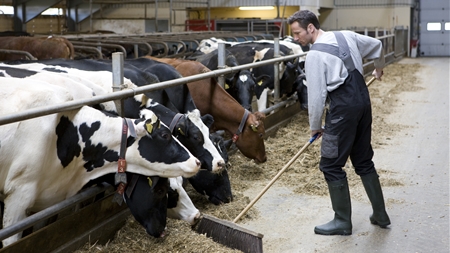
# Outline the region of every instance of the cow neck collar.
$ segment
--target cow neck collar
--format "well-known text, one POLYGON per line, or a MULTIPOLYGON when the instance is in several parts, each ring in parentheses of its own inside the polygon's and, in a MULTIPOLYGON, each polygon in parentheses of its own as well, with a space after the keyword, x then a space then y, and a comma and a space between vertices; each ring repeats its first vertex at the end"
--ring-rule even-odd
POLYGON ((178 113, 177 113, 172 120, 169 126, 170 132, 173 134, 175 127, 180 119, 183 115, 184 114, 178 113))
POLYGON ((247 109, 243 109, 245 110, 238 129, 236 133, 233 135, 232 139, 233 143, 237 142, 238 139, 240 134, 243 132, 244 127, 249 115, 249 111, 247 109))
POLYGON ((136 137, 136 133, 135 130, 134 125, 131 120, 132 119, 123 118, 122 130, 120 150, 118 162, 118 170, 115 176, 115 185, 119 184, 117 188, 117 191, 114 197, 114 201, 121 205, 123 201, 123 194, 125 190, 127 185, 126 166, 126 159, 125 159, 127 147, 127 143, 128 131, 130 132, 131 136, 136 137))

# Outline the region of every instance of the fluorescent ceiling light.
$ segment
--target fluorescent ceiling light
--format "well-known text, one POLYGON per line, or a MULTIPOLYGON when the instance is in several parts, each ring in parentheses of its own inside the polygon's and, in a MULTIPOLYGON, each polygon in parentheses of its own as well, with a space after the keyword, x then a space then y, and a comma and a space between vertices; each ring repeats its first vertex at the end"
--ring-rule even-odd
POLYGON ((242 6, 244 7, 239 7, 239 10, 272 10, 275 8, 272 6, 242 6))

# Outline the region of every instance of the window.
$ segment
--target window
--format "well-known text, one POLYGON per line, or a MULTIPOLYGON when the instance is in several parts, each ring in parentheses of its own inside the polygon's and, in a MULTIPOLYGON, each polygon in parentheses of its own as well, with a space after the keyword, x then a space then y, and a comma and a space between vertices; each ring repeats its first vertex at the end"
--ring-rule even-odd
POLYGON ((10 15, 14 14, 14 11, 13 6, 1 6, 0 4, 0 15, 2 14, 6 15, 10 15))
POLYGON ((450 29, 450 22, 446 22, 445 24, 445 28, 443 28, 447 31, 449 31, 450 29))
MULTIPOLYGON (((48 8, 48 9, 41 13, 41 15, 63 15, 63 10, 60 8, 48 8)), ((0 15, 12 15, 14 14, 14 10, 13 6, 4 6, 0 5, 0 15)))
POLYGON ((441 23, 435 22, 430 22, 428 23, 427 24, 427 31, 440 31, 441 29, 441 23))

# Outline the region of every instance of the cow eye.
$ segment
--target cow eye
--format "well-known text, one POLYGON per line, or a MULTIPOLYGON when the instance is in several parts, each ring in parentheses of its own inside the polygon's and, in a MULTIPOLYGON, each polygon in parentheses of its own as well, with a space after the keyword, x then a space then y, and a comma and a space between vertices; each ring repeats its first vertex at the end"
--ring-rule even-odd
POLYGON ((196 134, 194 135, 193 136, 194 140, 198 142, 201 142, 203 139, 201 135, 196 134))
POLYGON ((171 134, 168 132, 163 132, 161 135, 162 138, 166 140, 170 140, 171 138, 171 134))

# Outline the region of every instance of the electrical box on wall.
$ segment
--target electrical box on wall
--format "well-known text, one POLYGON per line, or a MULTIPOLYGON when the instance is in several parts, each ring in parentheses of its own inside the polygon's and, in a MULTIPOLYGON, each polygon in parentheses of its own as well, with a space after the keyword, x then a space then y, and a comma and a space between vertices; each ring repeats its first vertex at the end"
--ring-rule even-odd
POLYGON ((146 19, 145 22, 145 33, 162 32, 169 32, 169 21, 164 19, 159 19, 158 18, 157 23, 155 19, 146 19))

